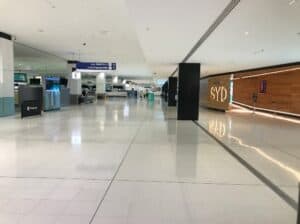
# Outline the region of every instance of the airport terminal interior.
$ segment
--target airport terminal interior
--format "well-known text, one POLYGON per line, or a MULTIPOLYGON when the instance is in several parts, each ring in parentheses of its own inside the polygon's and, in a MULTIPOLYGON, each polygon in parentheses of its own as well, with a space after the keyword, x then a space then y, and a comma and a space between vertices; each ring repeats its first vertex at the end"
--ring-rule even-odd
POLYGON ((300 0, 126 0, 0 0, 0 224, 247 224, 300 224, 300 50, 300 0))

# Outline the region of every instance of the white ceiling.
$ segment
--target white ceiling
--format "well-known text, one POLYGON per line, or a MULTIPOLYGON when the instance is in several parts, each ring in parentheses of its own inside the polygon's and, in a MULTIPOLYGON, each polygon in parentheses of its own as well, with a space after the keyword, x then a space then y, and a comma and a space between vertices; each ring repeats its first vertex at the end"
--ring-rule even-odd
POLYGON ((138 36, 147 61, 151 67, 152 70, 162 76, 168 76, 175 70, 177 65, 185 56, 202 35, 209 27, 223 10, 230 1, 228 0, 185 0, 153 0, 149 1, 141 0, 127 0, 129 11, 132 18, 135 23, 138 36))
POLYGON ((117 62, 118 70, 118 75, 137 76, 150 76, 152 75, 145 62, 144 56, 138 42, 134 27, 129 17, 124 0, 28 0, 24 1, 16 0, 0 0, 0 30, 16 36, 18 42, 40 49, 70 60, 74 60, 104 62, 117 62), (83 47, 83 43, 88 44, 83 47))
MULTIPOLYGON (((300 1, 296 0, 294 4, 290 5, 291 0, 242 0, 239 4, 217 29, 198 50, 188 62, 199 62, 202 64, 201 71, 201 75, 206 75, 218 73, 278 64, 300 61, 300 35, 296 34, 300 32, 300 1), (250 32, 247 37, 244 32, 250 32)), ((186 55, 230 1, 228 0, 189 0, 185 1, 179 0, 166 0, 162 1, 158 0, 145 1, 137 0, 127 0, 131 15, 134 19, 136 26, 138 36, 147 61, 151 67, 152 70, 163 76, 169 76, 175 69, 177 63, 181 62, 186 55)))
MULTIPOLYGON (((165 77, 171 74, 179 63, 231 0, 147 0, 28 0, 24 1, 14 0, 0 0, 0 31, 15 35, 20 43, 55 54, 67 60, 75 60, 105 62, 118 62, 118 74, 128 77, 151 77, 153 73, 158 73, 153 77, 165 77), (88 43, 84 47, 83 43, 88 43)), ((217 29, 189 60, 189 62, 201 62, 203 75, 225 72, 291 62, 300 61, 300 33, 300 4, 300 0, 296 0, 294 4, 290 5, 291 0, 241 0, 241 2, 217 29)))
POLYGON ((298 0, 293 4, 289 5, 290 0, 242 0, 240 4, 236 8, 208 39, 205 43, 192 57, 189 62, 202 62, 202 75, 213 74, 241 70, 300 61, 300 1, 298 0), (248 31, 248 35, 244 34, 248 31))
POLYGON ((14 54, 15 58, 14 62, 16 71, 22 71, 29 73, 44 74, 48 74, 64 75, 68 73, 67 64, 66 60, 50 54, 46 52, 35 49, 21 44, 15 43, 14 46, 14 54))

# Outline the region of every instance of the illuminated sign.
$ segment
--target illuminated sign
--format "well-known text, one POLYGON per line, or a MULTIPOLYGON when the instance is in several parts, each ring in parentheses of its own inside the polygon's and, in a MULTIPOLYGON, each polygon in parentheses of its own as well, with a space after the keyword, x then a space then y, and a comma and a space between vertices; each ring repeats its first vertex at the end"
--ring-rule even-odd
POLYGON ((72 72, 72 79, 81 79, 81 73, 76 71, 72 72))
POLYGON ((208 79, 208 89, 207 98, 208 102, 207 102, 209 107, 222 110, 227 110, 229 109, 230 93, 230 76, 226 75, 228 76, 213 77, 208 79))
POLYGON ((76 69, 83 70, 116 70, 117 68, 117 67, 116 63, 105 63, 89 62, 80 62, 76 63, 76 69))
POLYGON ((228 97, 228 92, 227 88, 226 88, 223 86, 212 86, 210 89, 210 97, 211 99, 216 101, 218 102, 222 102, 222 103, 227 101, 228 97))
POLYGON ((266 93, 267 85, 267 81, 265 80, 261 80, 260 87, 260 93, 266 93))

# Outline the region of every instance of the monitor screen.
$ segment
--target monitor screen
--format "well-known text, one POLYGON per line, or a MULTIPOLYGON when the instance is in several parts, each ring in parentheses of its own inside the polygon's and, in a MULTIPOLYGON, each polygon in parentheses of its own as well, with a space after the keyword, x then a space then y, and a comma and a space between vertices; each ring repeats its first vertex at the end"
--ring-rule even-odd
POLYGON ((60 78, 60 85, 62 85, 66 87, 67 87, 68 81, 68 79, 64 78, 60 78))
POLYGON ((32 78, 31 80, 30 78, 30 84, 33 85, 40 85, 41 83, 41 79, 32 78))
POLYGON ((49 90, 60 91, 60 78, 54 77, 48 77, 45 79, 46 85, 46 90, 49 90))
POLYGON ((26 83, 27 81, 27 74, 25 73, 14 73, 14 82, 22 82, 26 83))

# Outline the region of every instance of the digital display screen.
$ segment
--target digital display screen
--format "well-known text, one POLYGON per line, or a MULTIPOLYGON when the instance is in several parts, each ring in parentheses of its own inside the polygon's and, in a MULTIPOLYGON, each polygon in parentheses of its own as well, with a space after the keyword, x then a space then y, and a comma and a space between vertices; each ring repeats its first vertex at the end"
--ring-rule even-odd
POLYGON ((68 81, 68 79, 64 78, 60 78, 60 85, 62 85, 66 87, 67 87, 68 81))
POLYGON ((54 77, 48 77, 45 79, 46 85, 46 90, 60 91, 60 78, 54 77))
POLYGON ((26 84, 27 80, 27 74, 25 73, 14 73, 14 82, 25 82, 26 84))
POLYGON ((33 85, 40 85, 41 83, 41 79, 40 79, 32 78, 34 79, 30 79, 30 84, 33 85))

